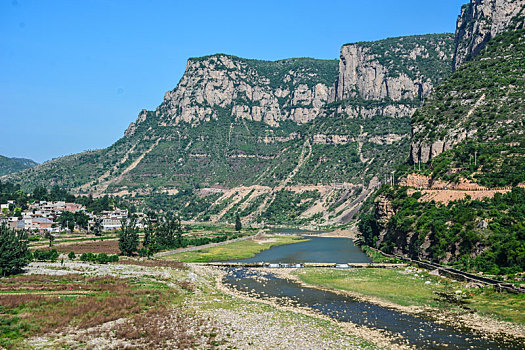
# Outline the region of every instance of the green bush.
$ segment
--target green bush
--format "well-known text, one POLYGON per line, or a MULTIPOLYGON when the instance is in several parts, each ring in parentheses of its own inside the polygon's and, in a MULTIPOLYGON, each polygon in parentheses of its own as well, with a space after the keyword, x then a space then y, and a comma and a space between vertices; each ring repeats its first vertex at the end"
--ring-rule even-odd
POLYGON ((49 261, 54 262, 58 259, 59 255, 59 254, 56 249, 53 249, 49 250, 45 250, 39 251, 41 250, 35 250, 33 253, 33 260, 40 261, 49 261))
POLYGON ((96 263, 105 264, 111 262, 116 262, 120 261, 118 255, 108 255, 105 253, 95 254, 90 252, 88 253, 84 253, 80 256, 80 260, 86 262, 92 262, 96 263))
POLYGON ((0 225, 0 275, 6 276, 20 272, 24 266, 28 265, 28 253, 26 237, 23 233, 16 232, 8 228, 6 224, 0 225))

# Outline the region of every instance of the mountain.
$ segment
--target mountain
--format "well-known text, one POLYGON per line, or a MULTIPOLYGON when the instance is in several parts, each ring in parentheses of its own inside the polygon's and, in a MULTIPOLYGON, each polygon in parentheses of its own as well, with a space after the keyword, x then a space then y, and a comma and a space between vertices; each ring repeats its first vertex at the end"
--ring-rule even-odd
POLYGON ((388 252, 452 264, 465 269, 496 274, 511 274, 525 270, 525 133, 525 78, 524 74, 525 50, 525 32, 521 15, 511 17, 501 13, 524 14, 525 1, 493 1, 475 1, 463 8, 456 32, 455 63, 462 62, 451 75, 438 85, 412 117, 412 134, 410 162, 397 169, 397 186, 383 186, 366 204, 361 214, 359 226, 365 243, 388 252), (499 30, 497 34, 482 33, 489 22, 499 30), (499 9, 499 16, 485 9, 499 9), (474 21, 465 28, 465 21, 470 18, 474 21))
POLYGON ((525 13, 523 0, 472 0, 467 4, 463 5, 461 9, 461 13, 457 20, 455 40, 455 53, 453 63, 454 70, 458 68, 466 61, 473 57, 477 56, 487 43, 498 34, 513 29, 522 29, 524 23, 525 13))
POLYGON ((0 155, 0 176, 20 171, 24 169, 32 167, 39 164, 32 160, 23 158, 10 158, 0 155))
MULTIPOLYGON (((497 39, 507 41, 499 45, 494 45, 491 53, 487 53, 483 58, 478 58, 476 64, 470 64, 459 72, 431 97, 435 100, 429 103, 413 117, 412 128, 411 161, 426 163, 432 158, 449 149, 463 140, 477 136, 486 139, 492 136, 478 134, 477 129, 488 131, 491 135, 499 131, 502 135, 508 131, 519 130, 520 108, 522 104, 520 87, 512 83, 516 80, 521 81, 523 66, 519 60, 520 48, 512 46, 512 39, 507 36, 497 39), (509 104, 518 108, 510 113, 499 113, 499 109, 509 104), (491 126, 487 125, 481 126, 476 123, 492 123, 493 117, 497 118, 496 124, 491 126), (462 88, 462 96, 456 96, 456 87, 462 88), (487 76, 479 75, 478 69, 484 71, 488 69, 487 76), (493 51, 502 48, 503 52, 499 53, 493 51), (460 105, 450 105, 454 101, 460 105), (509 120, 501 120, 501 115, 509 120), (509 90, 503 93, 507 86, 509 90), (490 65, 499 67, 486 67, 490 65)), ((523 28, 525 21, 525 0, 492 0, 488 1, 473 0, 463 6, 457 22, 455 38, 454 69, 459 70, 463 62, 477 57, 490 40, 499 34, 523 28)))
POLYGON ((125 136, 108 148, 60 158, 6 178, 22 184, 27 190, 39 184, 58 185, 79 193, 105 194, 127 196, 138 204, 157 209, 176 210, 186 219, 209 220, 231 220, 238 211, 244 220, 286 223, 319 223, 346 222, 352 217, 362 200, 385 174, 404 160, 398 154, 408 154, 410 129, 409 117, 438 83, 451 73, 454 40, 452 34, 432 34, 349 44, 342 46, 340 60, 320 60, 308 58, 262 61, 221 54, 189 59, 183 76, 175 89, 166 93, 163 101, 155 111, 143 110, 125 132, 125 136))

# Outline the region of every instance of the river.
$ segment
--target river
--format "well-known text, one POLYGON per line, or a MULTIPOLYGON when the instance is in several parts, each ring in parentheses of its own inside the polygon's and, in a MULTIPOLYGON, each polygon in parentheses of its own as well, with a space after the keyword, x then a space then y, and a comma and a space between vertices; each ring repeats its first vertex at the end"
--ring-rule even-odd
MULTIPOLYGON (((226 286, 239 292, 261 299, 273 300, 283 305, 293 304, 299 307, 305 307, 323 314, 334 319, 384 331, 392 337, 394 343, 408 344, 420 349, 525 349, 524 344, 517 340, 503 338, 489 338, 470 329, 460 329, 445 325, 423 317, 411 315, 346 296, 313 288, 307 288, 291 280, 280 278, 273 274, 271 270, 229 269, 223 281, 226 286)), ((257 254, 254 258, 239 260, 243 262, 261 262, 294 264, 307 262, 350 263, 370 262, 369 258, 347 238, 310 237, 311 241, 278 246, 257 254)))

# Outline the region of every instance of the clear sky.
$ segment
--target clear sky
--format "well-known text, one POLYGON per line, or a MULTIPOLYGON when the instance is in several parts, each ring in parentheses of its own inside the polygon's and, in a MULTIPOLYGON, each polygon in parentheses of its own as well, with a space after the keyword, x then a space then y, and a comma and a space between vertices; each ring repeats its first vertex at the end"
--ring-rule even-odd
POLYGON ((416 34, 453 32, 460 6, 468 0, 326 0, 322 1, 304 0, 237 1, 223 0, 81 0, 31 0, 0 0, 0 155, 32 158, 39 162, 65 155, 108 146, 121 137, 128 124, 135 119, 141 109, 155 109, 161 102, 165 92, 174 88, 183 74, 187 58, 222 52, 248 58, 272 60, 294 57, 338 58, 340 46, 345 43, 416 34))

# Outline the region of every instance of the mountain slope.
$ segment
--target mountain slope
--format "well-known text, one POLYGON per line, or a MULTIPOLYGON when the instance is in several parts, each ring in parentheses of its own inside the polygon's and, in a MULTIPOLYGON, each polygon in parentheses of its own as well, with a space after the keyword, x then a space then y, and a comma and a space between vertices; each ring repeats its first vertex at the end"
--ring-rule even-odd
POLYGON ((407 152, 409 145, 409 116, 440 79, 450 73, 454 37, 450 34, 421 36, 394 38, 379 42, 345 45, 341 51, 341 60, 290 59, 272 62, 252 60, 221 54, 189 59, 185 73, 174 90, 167 92, 161 105, 154 111, 143 110, 126 131, 124 137, 108 148, 53 160, 9 178, 28 188, 44 183, 57 184, 79 193, 108 194, 130 196, 140 205, 179 211, 188 219, 228 220, 238 210, 251 220, 305 222, 315 220, 319 223, 349 219, 358 199, 369 192, 368 185, 400 161, 399 151, 407 152), (286 219, 277 215, 286 203, 297 203, 286 219), (383 83, 372 77, 367 78, 370 67, 381 70, 383 83), (359 77, 354 84, 347 79, 349 66, 355 67, 359 77), (360 56, 347 56, 346 46, 359 48, 360 56), (368 94, 384 83, 388 94, 368 94))
POLYGON ((453 264, 465 269, 500 274, 509 274, 525 271, 525 205, 523 201, 525 180, 525 29, 502 32, 489 41, 477 56, 466 62, 440 84, 413 117, 412 164, 400 169, 406 176, 398 186, 383 186, 361 217, 360 228, 364 242, 388 252, 453 264), (419 162, 427 164, 415 166, 419 162))
POLYGON ((32 160, 23 158, 11 158, 0 155, 0 176, 16 172, 28 168, 38 165, 39 164, 32 160))
POLYGON ((444 151, 465 140, 480 142, 486 142, 523 135, 525 128, 523 116, 525 112, 525 97, 523 92, 525 88, 524 65, 525 43, 523 30, 502 33, 489 42, 487 48, 472 61, 459 68, 453 75, 437 88, 435 92, 422 108, 415 113, 412 119, 413 136, 412 140, 411 161, 426 163, 444 151))
POLYGON ((499 34, 509 30, 523 29, 525 18, 525 0, 471 0, 468 4, 463 5, 456 26, 455 44, 456 42, 453 64, 453 68, 457 69, 465 62, 478 55, 488 42, 493 38, 499 34))

